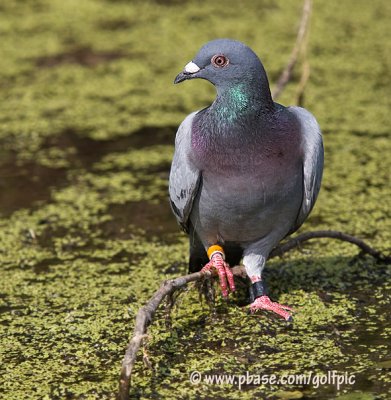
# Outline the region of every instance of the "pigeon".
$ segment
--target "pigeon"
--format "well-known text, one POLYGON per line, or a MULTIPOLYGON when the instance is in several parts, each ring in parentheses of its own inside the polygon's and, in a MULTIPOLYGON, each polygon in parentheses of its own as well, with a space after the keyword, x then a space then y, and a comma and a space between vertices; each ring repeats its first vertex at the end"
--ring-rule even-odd
POLYGON ((229 39, 219 39, 207 42, 176 77, 174 84, 197 78, 207 80, 216 87, 217 96, 211 105, 187 116, 178 128, 175 140, 175 149, 169 177, 169 191, 171 208, 180 226, 189 235, 190 243, 189 272, 217 270, 221 290, 224 297, 236 289, 231 267, 242 262, 249 280, 250 311, 269 310, 288 321, 292 321, 292 308, 272 301, 267 294, 262 274, 269 253, 282 239, 294 232, 302 225, 315 204, 321 185, 324 157, 322 135, 315 117, 306 109, 295 106, 286 107, 273 101, 266 72, 260 59, 250 48, 241 42, 229 39))

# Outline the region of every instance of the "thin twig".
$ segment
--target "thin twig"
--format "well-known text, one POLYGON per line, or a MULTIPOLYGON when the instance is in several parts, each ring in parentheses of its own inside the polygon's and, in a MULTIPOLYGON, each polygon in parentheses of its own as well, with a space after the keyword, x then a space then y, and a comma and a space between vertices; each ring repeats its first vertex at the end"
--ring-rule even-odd
POLYGON ((351 235, 349 235, 339 231, 329 230, 320 231, 316 231, 304 233, 296 237, 291 239, 284 243, 277 246, 269 255, 269 259, 273 257, 280 256, 285 253, 297 247, 301 244, 309 240, 317 238, 330 238, 348 242, 353 244, 359 247, 363 252, 372 256, 378 261, 382 262, 391 263, 391 256, 387 256, 376 250, 371 247, 363 241, 351 235))
MULTIPOLYGON (((129 392, 130 388, 132 371, 136 360, 137 353, 146 335, 148 325, 152 322, 155 312, 166 296, 170 296, 177 290, 185 286, 191 282, 200 281, 206 277, 209 278, 215 274, 208 272, 198 272, 165 281, 155 293, 145 306, 141 307, 137 314, 133 336, 128 344, 122 364, 119 386, 119 392, 117 396, 119 400, 129 400, 129 392)), ((295 248, 299 247, 302 243, 315 238, 331 238, 349 242, 359 247, 363 252, 373 256, 376 260, 384 262, 391 262, 391 257, 385 255, 369 246, 363 241, 350 235, 337 231, 316 231, 304 233, 277 246, 269 255, 269 259, 283 254, 295 248)), ((232 269, 234 276, 246 277, 246 273, 243 266, 237 266, 232 269)))
POLYGON ((296 99, 295 103, 299 106, 303 106, 304 100, 304 91, 310 75, 310 66, 309 62, 307 58, 307 52, 309 32, 309 25, 308 27, 300 51, 300 55, 302 59, 302 67, 300 80, 298 86, 296 90, 296 99))
POLYGON ((296 90, 296 99, 295 104, 299 106, 303 106, 304 100, 304 91, 310 75, 310 65, 307 59, 303 60, 302 72, 299 84, 296 90))
POLYGON ((122 400, 129 399, 130 380, 134 363, 135 363, 137 352, 145 335, 148 326, 152 321, 153 317, 158 307, 165 297, 172 294, 175 291, 191 282, 197 281, 203 278, 206 274, 198 272, 170 280, 165 281, 148 302, 146 305, 140 308, 137 314, 133 336, 128 345, 122 364, 120 379, 120 386, 118 398, 122 400))
POLYGON ((282 92, 288 82, 290 81, 294 67, 297 62, 300 52, 302 48, 305 43, 305 40, 308 29, 312 6, 312 0, 305 0, 304 2, 302 14, 298 32, 295 45, 292 51, 288 62, 285 68, 281 74, 277 82, 275 87, 272 92, 272 96, 275 101, 282 92))

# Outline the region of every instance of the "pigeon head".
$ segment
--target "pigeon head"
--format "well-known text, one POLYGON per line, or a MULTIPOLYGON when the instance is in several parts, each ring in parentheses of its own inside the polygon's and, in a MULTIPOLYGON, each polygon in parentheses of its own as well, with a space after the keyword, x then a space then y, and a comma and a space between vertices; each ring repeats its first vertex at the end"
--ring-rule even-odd
POLYGON ((202 47, 192 61, 187 64, 182 72, 178 74, 173 83, 178 83, 190 79, 199 78, 207 80, 212 83, 217 88, 218 95, 239 86, 244 86, 249 90, 258 93, 259 97, 269 100, 271 100, 269 84, 264 68, 259 58, 249 47, 238 41, 227 39, 218 39, 207 43, 202 47))

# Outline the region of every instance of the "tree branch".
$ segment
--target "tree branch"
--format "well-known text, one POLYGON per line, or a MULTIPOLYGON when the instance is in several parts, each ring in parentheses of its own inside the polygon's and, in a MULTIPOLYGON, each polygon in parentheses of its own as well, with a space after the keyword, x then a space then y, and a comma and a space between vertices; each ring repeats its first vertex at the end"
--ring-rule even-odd
POLYGON ((275 87, 272 92, 272 96, 275 101, 282 92, 289 81, 290 81, 294 67, 296 64, 300 53, 307 41, 305 40, 308 30, 312 6, 312 0, 305 0, 304 2, 302 14, 298 32, 295 45, 292 51, 288 62, 285 68, 281 74, 277 82, 275 87))
MULTIPOLYGON (((137 313, 133 336, 128 344, 122 364, 119 385, 119 392, 117 398, 120 400, 129 400, 129 392, 130 388, 132 371, 136 360, 137 353, 146 335, 148 325, 152 322, 155 312, 166 296, 170 296, 177 290, 185 286, 191 282, 200 281, 206 277, 214 276, 216 274, 209 272, 199 272, 164 281, 145 306, 141 307, 137 313)), ((349 242, 359 247, 363 252, 372 256, 378 261, 390 263, 391 257, 384 255, 371 247, 363 241, 353 236, 337 231, 327 230, 329 231, 316 231, 304 233, 277 246, 269 255, 269 259, 283 254, 299 246, 306 241, 317 238, 331 238, 349 242)), ((246 273, 243 266, 237 266, 232 269, 234 276, 246 277, 246 273)))
POLYGON ((349 235, 339 231, 329 230, 321 230, 317 231, 307 232, 297 236, 280 245, 273 249, 269 256, 269 259, 273 257, 280 256, 285 253, 299 246, 303 243, 309 240, 317 238, 327 238, 336 239, 348 242, 357 246, 365 253, 370 255, 378 261, 387 263, 391 263, 391 256, 387 256, 369 246, 363 241, 351 235, 349 235))

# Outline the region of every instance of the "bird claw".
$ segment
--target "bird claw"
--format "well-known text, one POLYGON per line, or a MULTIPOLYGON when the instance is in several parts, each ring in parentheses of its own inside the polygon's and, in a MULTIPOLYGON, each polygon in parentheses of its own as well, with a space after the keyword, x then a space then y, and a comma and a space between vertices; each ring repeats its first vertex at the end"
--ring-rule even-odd
POLYGON ((276 302, 271 301, 268 296, 260 296, 254 300, 254 301, 250 306, 250 310, 253 314, 257 310, 262 309, 260 310, 265 310, 272 311, 280 316, 289 322, 293 321, 291 314, 287 311, 294 311, 290 306, 282 305, 276 302))
POLYGON ((221 253, 216 253, 206 265, 202 268, 201 272, 211 271, 214 267, 218 274, 223 297, 227 297, 230 291, 232 292, 236 290, 235 286, 233 274, 228 264, 223 259, 221 253))

